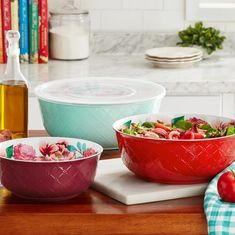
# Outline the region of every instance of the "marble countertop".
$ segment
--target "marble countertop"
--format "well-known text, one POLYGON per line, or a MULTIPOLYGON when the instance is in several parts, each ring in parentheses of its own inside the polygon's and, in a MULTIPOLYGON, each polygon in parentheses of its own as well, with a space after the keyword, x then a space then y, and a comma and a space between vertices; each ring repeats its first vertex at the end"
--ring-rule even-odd
MULTIPOLYGON (((235 56, 222 56, 224 57, 215 56, 197 63, 194 67, 179 69, 160 69, 155 67, 150 63, 144 59, 142 55, 93 55, 89 59, 80 61, 62 61, 50 60, 49 64, 31 65, 22 65, 22 71, 27 79, 28 78, 30 86, 30 95, 33 95, 33 90, 35 86, 44 82, 60 79, 64 79, 86 77, 96 76, 115 77, 122 77, 142 79, 157 82, 165 87, 168 95, 208 95, 224 93, 235 93, 235 56)), ((3 73, 4 69, 4 65, 0 65, 0 72, 3 73)))

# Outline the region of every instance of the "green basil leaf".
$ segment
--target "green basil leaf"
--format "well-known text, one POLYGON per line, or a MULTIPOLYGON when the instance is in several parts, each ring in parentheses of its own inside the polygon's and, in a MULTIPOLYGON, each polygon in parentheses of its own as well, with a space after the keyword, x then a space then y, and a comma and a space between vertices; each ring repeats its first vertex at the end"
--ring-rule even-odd
POLYGON ((122 124, 128 128, 130 128, 132 121, 130 120, 126 122, 127 123, 122 124))
POLYGON ((220 132, 216 129, 213 128, 209 129, 206 133, 206 138, 219 137, 220 136, 220 132))
POLYGON ((133 135, 134 133, 135 132, 129 129, 125 129, 124 128, 123 133, 130 135, 133 135))
POLYGON ((180 120, 175 123, 175 127, 179 128, 186 131, 186 130, 190 130, 188 129, 192 128, 192 123, 184 120, 180 120))
POLYGON ((172 125, 175 125, 177 121, 178 122, 179 120, 183 120, 186 118, 184 116, 180 116, 180 117, 173 118, 171 121, 172 125))
POLYGON ((201 30, 203 26, 203 23, 201 22, 196 22, 195 25, 195 27, 197 30, 201 30))
POLYGON ((205 124, 201 124, 200 126, 199 124, 199 129, 208 130, 214 129, 208 124, 207 125, 205 124))
POLYGON ((235 134, 235 127, 231 125, 229 125, 226 132, 226 136, 232 135, 235 134))
POLYGON ((154 128, 155 127, 155 123, 153 122, 145 122, 141 125, 144 127, 149 128, 154 128))

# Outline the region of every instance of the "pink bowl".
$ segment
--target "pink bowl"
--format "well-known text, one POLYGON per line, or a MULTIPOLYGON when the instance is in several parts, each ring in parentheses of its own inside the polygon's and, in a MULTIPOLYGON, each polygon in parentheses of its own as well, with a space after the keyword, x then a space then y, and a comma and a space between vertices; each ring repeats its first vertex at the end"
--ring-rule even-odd
POLYGON ((76 139, 59 137, 43 137, 39 138, 32 138, 18 139, 4 142, 0 144, 0 149, 4 149, 12 145, 15 145, 20 143, 32 145, 36 150, 42 141, 48 143, 56 143, 59 139, 67 140, 69 144, 74 144, 79 141, 96 150, 97 154, 90 156, 90 157, 67 161, 53 162, 28 161, 9 159, 2 157, 0 159, 0 177, 2 185, 5 187, 15 195, 28 199, 47 201, 54 201, 70 199, 78 195, 82 192, 88 189, 89 186, 93 183, 99 158, 103 150, 101 146, 95 143, 88 141, 76 139))
MULTIPOLYGON (((179 116, 183 116, 180 114, 175 115, 149 114, 144 115, 138 115, 122 119, 114 123, 113 127, 116 132, 117 137, 122 159, 127 168, 138 176, 147 180, 161 183, 174 184, 186 184, 208 182, 211 178, 231 164, 235 159, 235 135, 211 139, 195 140, 159 140, 127 135, 119 131, 121 126, 126 122, 130 120, 134 122, 154 121, 158 120, 169 121, 173 118, 179 116)), ((230 119, 212 116, 198 115, 185 115, 186 118, 193 117, 197 117, 207 121, 210 123, 213 121, 220 121, 227 122, 232 120, 230 119)))

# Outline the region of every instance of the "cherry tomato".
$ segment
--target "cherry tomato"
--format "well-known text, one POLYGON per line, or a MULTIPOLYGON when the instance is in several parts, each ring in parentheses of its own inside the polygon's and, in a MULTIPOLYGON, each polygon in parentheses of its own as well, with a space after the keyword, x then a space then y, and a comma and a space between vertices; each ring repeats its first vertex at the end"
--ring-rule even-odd
POLYGON ((220 177, 217 183, 217 189, 220 196, 223 201, 230 202, 235 202, 235 172, 233 171, 228 171, 224 173, 223 173, 220 177))
POLYGON ((197 139, 204 139, 205 138, 203 134, 201 133, 194 133, 194 138, 197 139))
POLYGON ((194 133, 191 131, 186 131, 181 137, 181 139, 194 139, 194 133))

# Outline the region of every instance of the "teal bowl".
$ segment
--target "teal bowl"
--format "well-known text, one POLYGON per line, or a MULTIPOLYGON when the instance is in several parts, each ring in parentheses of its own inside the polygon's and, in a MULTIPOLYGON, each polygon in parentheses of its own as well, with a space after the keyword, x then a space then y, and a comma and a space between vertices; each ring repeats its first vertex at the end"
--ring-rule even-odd
POLYGON ((128 103, 128 100, 122 103, 108 104, 108 101, 104 104, 93 103, 93 104, 84 104, 75 103, 74 100, 70 102, 62 102, 56 99, 52 99, 40 96, 41 87, 40 86, 36 88, 35 92, 38 97, 44 126, 50 136, 55 136, 77 138, 86 139, 100 144, 105 149, 113 149, 118 147, 115 134, 112 128, 112 125, 115 121, 128 116, 147 113, 158 112, 160 108, 162 98, 165 96, 165 89, 159 85, 155 84, 158 88, 158 94, 151 99, 128 103))

